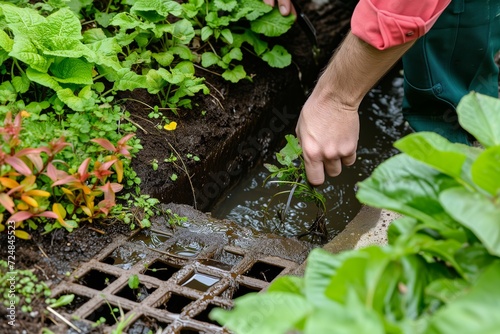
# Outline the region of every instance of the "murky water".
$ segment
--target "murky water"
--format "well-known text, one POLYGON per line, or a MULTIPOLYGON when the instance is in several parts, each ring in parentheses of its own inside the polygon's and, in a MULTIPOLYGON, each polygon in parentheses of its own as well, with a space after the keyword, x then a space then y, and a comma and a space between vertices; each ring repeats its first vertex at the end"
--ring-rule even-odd
MULTIPOLYGON (((327 198, 326 224, 330 239, 342 231, 346 225, 359 212, 361 205, 355 196, 356 188, 356 183, 366 178, 377 165, 398 152, 392 146, 393 142, 408 132, 400 110, 403 80, 399 70, 395 69, 384 78, 365 98, 360 108, 360 138, 358 148, 358 159, 354 166, 344 168, 342 173, 339 177, 327 179, 324 185, 317 189, 327 198)), ((277 192, 288 189, 268 184, 264 186, 263 183, 269 172, 260 163, 236 186, 229 191, 225 197, 214 206, 211 212, 213 217, 229 219, 243 226, 250 227, 263 232, 270 232, 289 237, 305 233, 316 217, 317 209, 314 204, 299 201, 294 198, 291 203, 283 223, 278 218, 280 212, 287 202, 288 194, 272 198, 277 192)), ((270 156, 264 162, 276 164, 274 156, 270 156)))

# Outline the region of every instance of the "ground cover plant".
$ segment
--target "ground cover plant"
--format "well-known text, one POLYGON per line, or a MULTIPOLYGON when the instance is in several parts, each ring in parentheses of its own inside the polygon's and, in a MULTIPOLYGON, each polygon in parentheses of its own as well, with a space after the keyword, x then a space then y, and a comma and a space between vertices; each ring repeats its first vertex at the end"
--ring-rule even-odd
POLYGON ((140 180, 130 166, 130 159, 143 147, 133 134, 137 128, 124 104, 131 97, 124 97, 123 92, 144 89, 157 97, 158 105, 151 105, 152 116, 161 119, 160 129, 175 130, 174 122, 169 122, 168 113, 192 108, 191 96, 211 93, 201 73, 214 73, 231 82, 251 78, 240 63, 245 53, 253 53, 272 67, 285 67, 291 63, 291 56, 284 48, 271 42, 272 38, 286 32, 294 22, 293 17, 283 18, 277 11, 260 0, 230 1, 106 1, 70 0, 28 1, 21 0, 0 4, 0 118, 4 124, 2 142, 1 196, 3 221, 16 220, 16 236, 29 239, 28 228, 36 229, 41 222, 46 232, 62 226, 70 231, 84 221, 90 221, 113 214, 132 226, 147 227, 156 200, 140 194, 140 180), (128 188, 124 201, 117 205, 115 194, 124 186, 128 188), (121 210, 140 205, 143 211, 139 215, 121 210))
POLYGON ((500 114, 500 100, 472 92, 461 100, 457 110, 460 124, 478 140, 484 148, 453 144, 435 133, 414 133, 396 142, 395 146, 403 152, 380 165, 368 179, 359 184, 358 199, 366 204, 403 213, 403 217, 390 224, 388 246, 375 246, 334 254, 318 249, 311 251, 304 277, 284 276, 273 282, 265 293, 252 293, 236 299, 233 311, 215 309, 210 316, 236 333, 285 333, 296 330, 306 333, 327 333, 331 332, 358 333, 495 333, 500 325, 498 311, 500 268, 500 114))

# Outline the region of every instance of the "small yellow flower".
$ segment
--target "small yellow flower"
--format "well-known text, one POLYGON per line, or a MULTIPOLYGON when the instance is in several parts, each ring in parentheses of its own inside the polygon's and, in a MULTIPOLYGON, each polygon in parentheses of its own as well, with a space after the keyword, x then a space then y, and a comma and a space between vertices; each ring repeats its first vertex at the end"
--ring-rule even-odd
POLYGON ((164 129, 168 131, 172 131, 176 129, 177 127, 177 123, 174 121, 173 121, 169 123, 164 126, 164 129))
POLYGON ((30 117, 30 115, 26 110, 22 110, 24 111, 21 111, 21 117, 26 118, 30 117))

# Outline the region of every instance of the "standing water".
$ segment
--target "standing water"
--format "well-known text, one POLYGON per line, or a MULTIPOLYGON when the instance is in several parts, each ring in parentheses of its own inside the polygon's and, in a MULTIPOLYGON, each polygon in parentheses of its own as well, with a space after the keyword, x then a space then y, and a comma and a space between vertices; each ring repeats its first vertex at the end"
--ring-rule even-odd
MULTIPOLYGON (((377 165, 398 152, 392 145, 394 141, 400 138, 409 131, 400 111, 403 91, 403 79, 400 72, 397 68, 392 71, 374 88, 367 94, 360 107, 360 136, 358 147, 356 163, 350 167, 344 167, 340 176, 333 178, 327 178, 323 186, 316 188, 325 196, 327 209, 325 222, 328 233, 330 239, 342 231, 360 210, 361 205, 355 196, 356 188, 356 183, 368 177, 377 165)), ((213 208, 211 212, 212 216, 223 219, 229 219, 243 226, 252 228, 262 232, 270 232, 289 237, 294 237, 307 232, 316 217, 318 209, 315 204, 306 202, 293 198, 283 221, 279 218, 288 198, 288 193, 273 197, 276 193, 291 189, 273 184, 262 185, 269 173, 263 164, 259 164, 221 199, 213 208)), ((274 155, 266 158, 264 162, 278 165, 274 155)), ((277 152, 284 146, 285 142, 281 142, 283 146, 276 148, 277 152)))

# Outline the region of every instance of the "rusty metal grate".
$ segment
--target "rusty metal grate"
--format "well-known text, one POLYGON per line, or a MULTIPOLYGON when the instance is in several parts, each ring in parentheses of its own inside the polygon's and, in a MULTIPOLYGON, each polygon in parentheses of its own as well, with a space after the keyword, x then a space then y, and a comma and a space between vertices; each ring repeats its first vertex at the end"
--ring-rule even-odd
MULTIPOLYGON (((129 333, 178 333, 226 333, 227 331, 208 318, 209 312, 216 307, 230 308, 233 304, 232 299, 250 292, 256 292, 266 288, 272 280, 279 276, 290 273, 299 265, 301 261, 294 261, 270 254, 268 249, 264 252, 260 243, 236 243, 230 239, 218 237, 217 233, 210 235, 204 234, 202 239, 197 233, 183 233, 183 228, 174 233, 167 229, 154 229, 146 231, 140 231, 131 236, 116 240, 102 251, 98 256, 83 264, 67 279, 53 289, 53 296, 71 293, 76 295, 75 303, 58 311, 84 333, 92 332, 92 324, 102 317, 107 320, 102 331, 109 334, 117 325, 116 320, 111 314, 111 309, 122 309, 125 313, 125 318, 132 317, 125 331, 129 333), (140 283, 139 288, 132 290, 128 285, 128 280, 131 275, 137 275, 140 283)), ((50 329, 58 333, 77 333, 56 318, 50 329)), ((275 237, 267 243, 279 239, 275 237)), ((119 312, 114 315, 119 319, 119 312)))

